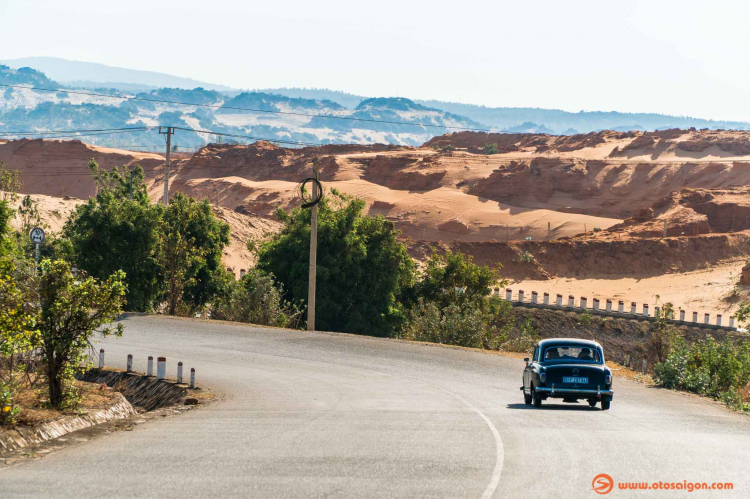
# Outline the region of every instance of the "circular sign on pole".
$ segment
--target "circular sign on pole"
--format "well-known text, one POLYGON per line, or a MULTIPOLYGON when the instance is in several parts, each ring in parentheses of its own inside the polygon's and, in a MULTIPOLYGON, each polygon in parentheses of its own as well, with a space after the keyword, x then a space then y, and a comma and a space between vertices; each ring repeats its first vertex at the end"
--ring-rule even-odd
POLYGON ((42 229, 38 227, 34 227, 30 232, 30 238, 33 244, 40 244, 44 241, 45 237, 45 233, 44 233, 43 229, 42 229))

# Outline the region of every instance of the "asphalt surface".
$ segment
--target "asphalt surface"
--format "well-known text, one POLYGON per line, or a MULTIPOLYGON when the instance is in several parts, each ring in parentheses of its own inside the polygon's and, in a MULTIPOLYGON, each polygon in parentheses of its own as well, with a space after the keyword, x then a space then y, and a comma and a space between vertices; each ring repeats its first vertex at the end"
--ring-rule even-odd
POLYGON ((624 491, 615 489, 606 497, 750 497, 750 419, 705 399, 615 379, 615 397, 610 412, 589 408, 587 404, 545 403, 540 410, 524 405, 520 389, 523 361, 492 354, 365 337, 259 328, 226 323, 155 317, 127 317, 124 337, 103 341, 108 365, 124 367, 127 353, 135 355, 135 369, 145 371, 147 355, 168 357, 168 376, 175 377, 177 360, 197 370, 197 382, 221 393, 220 399, 198 410, 140 425, 133 432, 119 432, 0 470, 0 497, 411 497, 600 497, 592 489, 592 481, 600 472, 610 474, 615 481, 734 482, 734 491, 624 491))

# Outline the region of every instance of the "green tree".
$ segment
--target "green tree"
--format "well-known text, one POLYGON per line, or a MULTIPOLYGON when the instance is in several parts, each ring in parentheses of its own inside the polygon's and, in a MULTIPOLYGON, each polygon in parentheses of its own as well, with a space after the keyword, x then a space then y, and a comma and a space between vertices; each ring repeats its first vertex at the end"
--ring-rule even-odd
POLYGON ((6 256, 12 252, 14 247, 12 234, 12 230, 9 222, 14 218, 15 212, 10 206, 8 200, 2 200, 0 203, 0 257, 6 256))
POLYGON ((8 170, 4 162, 0 160, 0 201, 15 201, 17 198, 17 193, 20 188, 20 183, 19 179, 20 173, 18 170, 8 170))
MULTIPOLYGON (((104 171, 92 160, 89 166, 99 189, 97 196, 77 208, 63 228, 63 235, 69 240, 75 255, 75 263, 93 277, 103 279, 120 270, 125 272, 128 291, 127 298, 127 309, 135 311, 149 311, 162 293, 162 288, 158 261, 160 224, 163 210, 161 206, 150 204, 142 168, 115 168, 110 172, 104 171), (130 200, 131 177, 133 196, 130 200)), ((57 253, 67 253, 66 242, 60 241, 57 253)))
POLYGON ((33 283, 36 276, 35 268, 21 262, 21 268, 10 258, 3 256, 0 260, 0 355, 4 357, 3 367, 0 371, 0 425, 13 423, 19 410, 16 404, 18 390, 23 380, 18 356, 35 346, 38 341, 38 332, 35 327, 38 311, 32 304, 36 302, 33 283))
POLYGON ((444 255, 434 252, 428 261, 420 279, 415 288, 417 296, 422 298, 426 301, 432 301, 445 305, 457 300, 461 302, 472 301, 479 297, 488 297, 495 286, 504 287, 508 282, 499 278, 500 266, 494 269, 487 266, 480 266, 475 264, 471 255, 466 255, 462 253, 454 253, 449 250, 444 255))
POLYGON ((229 281, 227 273, 220 262, 224 247, 229 244, 230 227, 226 223, 216 218, 207 200, 197 201, 178 192, 170 201, 169 205, 164 211, 159 233, 160 241, 159 262, 165 275, 168 313, 174 315, 183 304, 191 309, 203 306, 209 300, 218 294, 229 281))
POLYGON ((104 337, 113 334, 120 336, 124 330, 122 324, 111 326, 122 310, 126 294, 123 271, 118 271, 102 282, 86 275, 81 270, 77 278, 81 281, 77 285, 68 262, 44 260, 41 265, 42 273, 39 286, 41 309, 38 325, 41 345, 46 365, 49 388, 49 402, 55 408, 61 408, 69 401, 74 373, 84 358, 86 350, 91 347, 91 338, 96 333, 104 337))
MULTIPOLYGON (((331 197, 324 197, 318 205, 317 285, 316 292, 316 325, 317 329, 383 336, 392 336, 406 317, 403 296, 414 286, 415 266, 405 247, 397 238, 399 234, 392 223, 381 217, 362 216, 365 201, 348 197, 333 191, 331 197)), ((289 213, 279 210, 277 215, 284 225, 279 233, 258 245, 258 268, 274 275, 287 291, 288 298, 299 305, 307 300, 311 209, 296 208, 289 213)))

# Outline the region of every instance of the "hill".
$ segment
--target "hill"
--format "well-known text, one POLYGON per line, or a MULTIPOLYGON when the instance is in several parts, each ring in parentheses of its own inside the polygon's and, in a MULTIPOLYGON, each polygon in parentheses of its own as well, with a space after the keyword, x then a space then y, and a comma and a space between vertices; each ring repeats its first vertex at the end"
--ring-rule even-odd
POLYGON ((74 61, 53 57, 28 57, 15 59, 5 59, 0 62, 15 68, 30 67, 38 70, 46 74, 51 78, 66 85, 84 88, 113 88, 123 90, 147 90, 163 87, 172 87, 189 89, 200 87, 212 90, 231 91, 232 87, 203 82, 189 78, 180 77, 158 72, 140 70, 118 67, 97 63, 78 61, 74 61))

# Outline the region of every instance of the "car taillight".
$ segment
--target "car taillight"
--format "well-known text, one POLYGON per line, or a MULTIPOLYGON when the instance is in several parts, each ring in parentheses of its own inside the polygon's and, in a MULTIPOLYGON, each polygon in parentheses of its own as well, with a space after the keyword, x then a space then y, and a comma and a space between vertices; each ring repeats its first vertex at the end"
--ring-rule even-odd
POLYGON ((539 374, 539 378, 541 383, 545 383, 546 381, 546 373, 543 372, 539 374))
POLYGON ((607 374, 609 375, 605 375, 605 384, 610 385, 612 381, 612 379, 611 375, 607 374))

